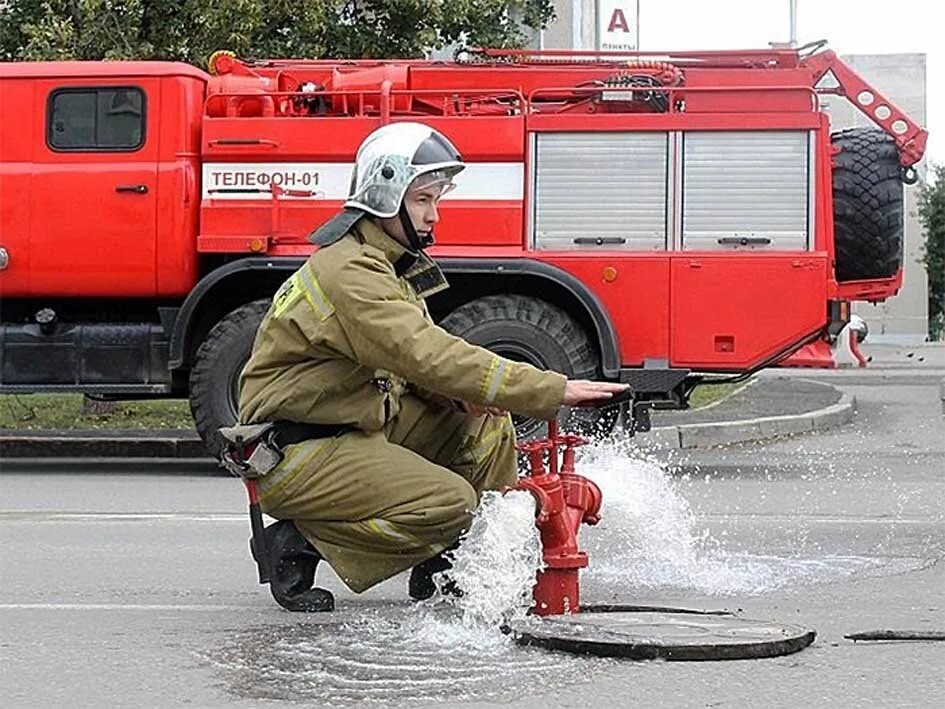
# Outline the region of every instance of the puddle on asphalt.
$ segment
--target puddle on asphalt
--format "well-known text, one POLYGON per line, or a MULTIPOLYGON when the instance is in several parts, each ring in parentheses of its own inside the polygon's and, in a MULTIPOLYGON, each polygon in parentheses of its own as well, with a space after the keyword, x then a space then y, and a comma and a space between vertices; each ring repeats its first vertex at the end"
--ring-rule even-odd
MULTIPOLYGON (((610 661, 566 655, 517 646, 497 629, 504 621, 525 616, 529 604, 531 584, 540 561, 540 546, 533 520, 533 501, 525 492, 505 496, 487 494, 465 542, 458 550, 453 575, 466 593, 460 600, 439 598, 423 604, 391 603, 337 615, 343 622, 322 618, 300 620, 296 623, 242 629, 202 656, 219 673, 226 691, 239 697, 336 706, 395 703, 431 703, 471 700, 506 701, 586 681, 607 668, 610 661)), ((680 488, 680 481, 652 462, 612 445, 583 450, 579 468, 601 486, 605 507, 601 525, 581 530, 581 543, 593 562, 581 575, 588 588, 621 588, 620 599, 632 599, 635 592, 666 590, 716 596, 756 595, 777 589, 908 570, 895 567, 897 560, 848 555, 782 557, 751 554, 730 550, 700 527, 680 488)))
POLYGON ((456 617, 415 614, 404 603, 362 612, 352 621, 336 625, 310 624, 248 629, 229 639, 208 658, 219 670, 227 692, 243 698, 281 700, 325 706, 350 706, 391 703, 459 702, 466 700, 512 700, 531 693, 537 694, 586 680, 607 666, 606 662, 520 647, 497 631, 458 633, 456 617))

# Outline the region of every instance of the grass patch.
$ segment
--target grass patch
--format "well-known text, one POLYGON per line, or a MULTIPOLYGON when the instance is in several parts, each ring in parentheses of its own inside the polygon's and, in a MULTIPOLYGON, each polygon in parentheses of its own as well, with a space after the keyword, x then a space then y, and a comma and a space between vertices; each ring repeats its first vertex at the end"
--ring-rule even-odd
POLYGON ((725 398, 732 394, 736 390, 744 386, 745 382, 737 383, 711 385, 700 385, 695 388, 692 393, 689 400, 691 409, 700 408, 725 398))
POLYGON ((23 430, 64 429, 192 429, 194 425, 187 400, 174 399, 140 400, 115 402, 114 410, 106 413, 88 413, 83 406, 84 397, 80 394, 18 394, 14 395, 0 395, 0 428, 23 430))
MULTIPOLYGON (((115 402, 114 411, 106 413, 88 413, 84 407, 84 397, 80 394, 19 394, 15 395, 0 395, 0 429, 29 430, 76 429, 193 429, 194 425, 187 400, 178 399, 135 400, 115 402)), ((745 383, 735 384, 705 385, 697 386, 690 397, 690 405, 692 409, 700 408, 729 396, 745 383)))

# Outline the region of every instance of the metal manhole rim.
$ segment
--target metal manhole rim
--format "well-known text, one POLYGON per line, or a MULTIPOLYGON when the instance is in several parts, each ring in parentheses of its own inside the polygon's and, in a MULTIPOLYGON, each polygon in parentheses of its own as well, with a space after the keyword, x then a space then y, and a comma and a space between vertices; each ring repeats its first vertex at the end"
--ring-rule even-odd
POLYGON ((622 613, 644 614, 649 613, 677 614, 686 617, 701 616, 725 617, 742 622, 753 622, 779 628, 794 634, 790 637, 754 640, 749 642, 727 643, 721 638, 717 643, 661 644, 648 637, 635 642, 629 635, 625 643, 609 639, 558 637, 553 635, 553 627, 545 635, 536 628, 510 627, 509 631, 518 644, 577 654, 638 660, 657 659, 672 661, 704 661, 767 658, 795 653, 812 644, 816 637, 816 631, 792 624, 743 618, 730 611, 612 604, 583 605, 580 612, 589 614, 622 613))

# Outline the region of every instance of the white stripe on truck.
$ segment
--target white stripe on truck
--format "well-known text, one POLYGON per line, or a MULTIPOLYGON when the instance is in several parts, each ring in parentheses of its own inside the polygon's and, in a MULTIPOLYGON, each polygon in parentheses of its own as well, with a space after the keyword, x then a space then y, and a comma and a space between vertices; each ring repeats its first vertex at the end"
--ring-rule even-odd
MULTIPOLYGON (((202 170, 202 199, 222 199, 265 200, 271 198, 271 184, 276 184, 285 189, 312 192, 311 196, 296 198, 305 199, 342 200, 347 197, 353 163, 242 163, 229 162, 225 163, 204 163, 202 170)), ((470 163, 455 179, 457 187, 443 198, 449 200, 523 200, 524 167, 521 162, 470 163)))

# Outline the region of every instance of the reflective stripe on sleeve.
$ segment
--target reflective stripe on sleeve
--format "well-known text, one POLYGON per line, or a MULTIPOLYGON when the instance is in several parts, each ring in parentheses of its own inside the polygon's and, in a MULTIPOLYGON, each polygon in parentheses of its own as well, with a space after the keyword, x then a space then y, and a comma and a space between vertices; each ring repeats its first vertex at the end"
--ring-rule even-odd
POLYGON ((307 300, 312 307, 320 316, 323 321, 334 313, 334 307, 322 290, 317 280, 311 271, 308 262, 297 273, 300 283, 304 290, 304 294, 307 300))
POLYGON ((486 404, 492 404, 500 391, 508 372, 508 361, 495 356, 491 365, 484 384, 483 391, 483 399, 486 404))

